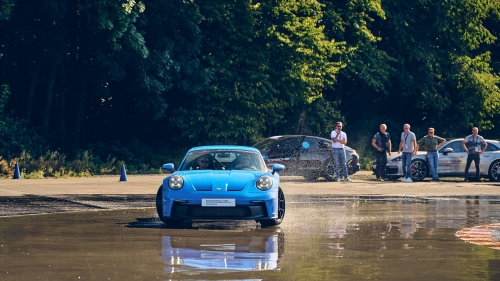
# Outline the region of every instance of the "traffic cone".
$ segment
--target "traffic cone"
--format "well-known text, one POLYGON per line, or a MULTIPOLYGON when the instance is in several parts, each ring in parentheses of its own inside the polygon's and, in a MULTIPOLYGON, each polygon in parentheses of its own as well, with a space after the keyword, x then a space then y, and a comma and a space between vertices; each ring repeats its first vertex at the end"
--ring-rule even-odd
POLYGON ((18 163, 15 164, 15 169, 13 179, 20 179, 20 172, 18 163))
POLYGON ((128 181, 127 178, 126 172, 124 164, 123 163, 121 170, 120 182, 121 181, 128 181))

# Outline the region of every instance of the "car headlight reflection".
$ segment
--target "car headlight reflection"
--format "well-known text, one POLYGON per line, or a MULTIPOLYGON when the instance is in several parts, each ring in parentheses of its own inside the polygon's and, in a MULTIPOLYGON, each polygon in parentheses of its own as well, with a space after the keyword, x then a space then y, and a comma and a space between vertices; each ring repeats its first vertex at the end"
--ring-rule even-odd
POLYGON ((271 188, 273 184, 273 182, 271 178, 267 176, 263 176, 258 179, 256 183, 256 187, 261 190, 267 190, 271 188))
POLYGON ((181 188, 182 188, 183 184, 183 178, 177 175, 173 175, 169 180, 169 187, 172 189, 177 190, 181 188))

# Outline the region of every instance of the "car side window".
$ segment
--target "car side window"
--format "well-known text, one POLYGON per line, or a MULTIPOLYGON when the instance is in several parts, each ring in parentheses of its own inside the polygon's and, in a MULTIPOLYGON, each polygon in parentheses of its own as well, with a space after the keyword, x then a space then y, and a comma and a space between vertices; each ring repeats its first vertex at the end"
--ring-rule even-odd
POLYGON ((453 153, 458 153, 463 152, 461 153, 465 152, 461 144, 461 141, 454 141, 448 144, 440 150, 441 154, 446 148, 451 148, 453 149, 453 153))
POLYGON ((325 140, 327 141, 320 140, 319 143, 319 147, 323 149, 331 149, 332 147, 332 142, 329 140, 325 140))
POLYGON ((495 151, 499 150, 498 146, 495 144, 489 143, 488 141, 488 145, 485 151, 495 151))
POLYGON ((302 148, 304 149, 311 150, 315 150, 319 148, 320 146, 320 144, 318 140, 314 138, 308 137, 306 137, 303 142, 302 144, 302 148), (307 147, 304 146, 305 143, 307 143, 307 147))
POLYGON ((295 137, 293 138, 289 138, 282 141, 276 144, 276 145, 273 149, 273 153, 288 153, 295 150, 299 149, 302 145, 301 141, 301 138, 295 137))

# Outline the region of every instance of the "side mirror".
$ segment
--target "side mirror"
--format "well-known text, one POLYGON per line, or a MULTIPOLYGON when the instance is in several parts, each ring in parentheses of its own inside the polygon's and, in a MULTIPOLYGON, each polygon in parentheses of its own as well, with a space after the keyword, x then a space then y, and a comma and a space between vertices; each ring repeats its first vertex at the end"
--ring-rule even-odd
POLYGON ((166 163, 168 164, 164 164, 162 167, 163 170, 171 173, 174 172, 174 164, 172 163, 166 163))
POLYGON ((443 152, 443 154, 444 154, 447 155, 445 154, 455 151, 451 148, 445 148, 443 152))
POLYGON ((285 169, 285 166, 280 164, 273 164, 272 167, 272 174, 274 175, 275 172, 282 171, 285 169))

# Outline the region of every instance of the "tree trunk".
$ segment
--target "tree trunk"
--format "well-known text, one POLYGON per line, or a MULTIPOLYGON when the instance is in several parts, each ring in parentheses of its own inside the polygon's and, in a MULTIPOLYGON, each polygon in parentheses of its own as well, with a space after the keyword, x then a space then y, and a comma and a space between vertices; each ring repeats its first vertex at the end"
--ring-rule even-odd
POLYGON ((305 122, 306 122, 307 116, 305 115, 307 115, 305 110, 302 110, 298 120, 297 126, 295 132, 297 134, 307 134, 307 130, 308 131, 306 127, 307 126, 305 122))
POLYGON ((50 121, 50 114, 53 95, 53 90, 55 81, 57 66, 56 62, 52 62, 51 65, 49 72, 48 79, 48 83, 46 96, 43 114, 42 125, 42 133, 45 138, 49 137, 48 136, 49 127, 50 121))
POLYGON ((81 139, 83 134, 82 129, 82 125, 84 120, 83 111, 84 113, 85 104, 86 92, 88 80, 88 71, 86 67, 87 66, 83 66, 84 70, 82 70, 82 78, 78 100, 77 109, 77 113, 75 121, 75 137, 74 148, 79 148, 81 139))
POLYGON ((7 63, 8 55, 8 51, 9 41, 8 43, 9 37, 9 33, 7 29, 7 23, 5 23, 3 27, 0 31, 4 33, 2 45, 3 44, 4 47, 0 50, 2 50, 0 57, 1 55, 3 63, 2 66, 2 70, 0 84, 8 84, 7 69, 8 61, 7 63))
POLYGON ((34 67, 33 69, 33 64, 31 60, 32 56, 30 56, 30 59, 28 69, 29 86, 28 99, 27 98, 25 117, 29 123, 31 117, 34 99, 37 83, 39 71, 41 67, 42 61, 44 56, 42 52, 38 58, 35 63, 34 67))
POLYGON ((60 147, 65 147, 66 137, 66 95, 67 91, 66 78, 66 73, 65 64, 62 64, 61 71, 62 80, 61 78, 61 84, 63 88, 60 94, 59 99, 60 110, 59 125, 59 143, 60 147))

